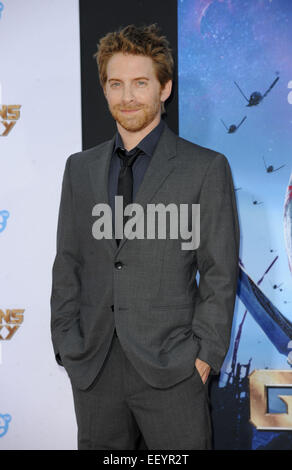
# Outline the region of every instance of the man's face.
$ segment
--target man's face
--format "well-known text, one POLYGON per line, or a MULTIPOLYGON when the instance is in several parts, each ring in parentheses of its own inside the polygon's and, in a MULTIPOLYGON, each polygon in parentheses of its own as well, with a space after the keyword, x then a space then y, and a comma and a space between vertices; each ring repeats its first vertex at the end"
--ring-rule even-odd
POLYGON ((152 60, 150 57, 120 53, 116 53, 110 59, 107 65, 107 79, 104 90, 110 111, 114 119, 126 130, 132 132, 136 132, 141 130, 148 126, 154 120, 160 118, 161 112, 161 101, 165 101, 171 93, 171 80, 167 83, 163 90, 156 76, 152 60))

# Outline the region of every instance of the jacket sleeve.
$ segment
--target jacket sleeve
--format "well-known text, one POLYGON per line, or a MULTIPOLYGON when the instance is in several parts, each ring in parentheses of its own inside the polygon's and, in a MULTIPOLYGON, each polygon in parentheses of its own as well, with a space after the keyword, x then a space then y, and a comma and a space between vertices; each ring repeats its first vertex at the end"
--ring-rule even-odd
POLYGON ((227 158, 221 154, 217 154, 208 169, 201 188, 200 197, 200 242, 197 251, 197 264, 199 272, 199 282, 192 326, 195 338, 200 344, 200 349, 197 357, 211 365, 211 373, 218 374, 228 351, 230 339, 238 278, 239 244, 240 237, 238 216, 233 182, 230 168, 227 158))
POLYGON ((59 349, 61 343, 67 332, 78 321, 80 301, 80 282, 79 275, 81 264, 78 249, 78 240, 74 215, 74 204, 70 176, 70 168, 72 155, 66 162, 62 185, 61 198, 59 210, 57 233, 57 249, 52 271, 51 313, 51 332, 54 351, 57 362, 62 365, 62 360, 59 349))

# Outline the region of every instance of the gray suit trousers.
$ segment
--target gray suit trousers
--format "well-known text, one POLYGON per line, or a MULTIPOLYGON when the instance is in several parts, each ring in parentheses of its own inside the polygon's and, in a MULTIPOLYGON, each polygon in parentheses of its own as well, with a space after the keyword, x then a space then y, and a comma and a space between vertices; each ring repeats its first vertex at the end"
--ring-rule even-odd
POLYGON ((208 381, 204 385, 194 363, 194 370, 192 375, 168 388, 155 388, 148 384, 139 374, 125 354, 115 333, 108 353, 104 363, 95 380, 91 386, 84 390, 79 389, 71 382, 73 393, 75 410, 78 428, 78 450, 88 449, 101 450, 182 449, 190 450, 195 449, 211 449, 211 424, 208 394, 208 381))

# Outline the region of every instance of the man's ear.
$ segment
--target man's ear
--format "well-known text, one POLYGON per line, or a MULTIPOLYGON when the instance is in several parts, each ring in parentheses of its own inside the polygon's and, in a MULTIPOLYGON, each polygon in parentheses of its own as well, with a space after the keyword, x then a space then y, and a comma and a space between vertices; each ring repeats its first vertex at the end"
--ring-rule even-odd
POLYGON ((161 90, 161 101, 165 102, 169 97, 171 93, 172 87, 172 80, 169 80, 164 86, 161 90))
POLYGON ((106 85, 105 83, 102 87, 105 98, 107 98, 106 89, 106 85))

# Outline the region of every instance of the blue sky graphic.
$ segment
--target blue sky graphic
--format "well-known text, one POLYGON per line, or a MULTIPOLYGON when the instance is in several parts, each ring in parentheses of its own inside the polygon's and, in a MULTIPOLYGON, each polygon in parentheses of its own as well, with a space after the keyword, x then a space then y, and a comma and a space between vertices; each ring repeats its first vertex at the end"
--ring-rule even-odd
MULTIPOLYGON (((260 285, 261 290, 288 319, 292 322, 292 277, 289 270, 283 230, 283 206, 292 166, 292 106, 288 101, 288 84, 292 79, 292 2, 285 0, 178 0, 178 53, 179 133, 184 138, 222 153, 227 157, 231 167, 236 188, 242 188, 236 191, 241 229, 241 259, 248 273, 256 283, 277 255, 277 260, 260 285), (279 81, 257 106, 247 107, 247 102, 233 82, 238 84, 248 98, 254 90, 264 94, 277 76, 279 81), (221 120, 229 127, 232 123, 238 125, 244 116, 248 117, 234 134, 228 134, 221 120), (264 158, 267 165, 272 165, 276 168, 286 165, 273 173, 266 173, 264 158), (253 204, 255 200, 262 204, 253 204)), ((237 359, 242 363, 247 363, 252 357, 251 368, 290 369, 286 357, 278 353, 248 312, 244 326, 237 359)), ((245 311, 244 306, 237 297, 233 330, 233 339, 245 311)), ((233 348, 232 343, 224 365, 228 370, 233 348)))

